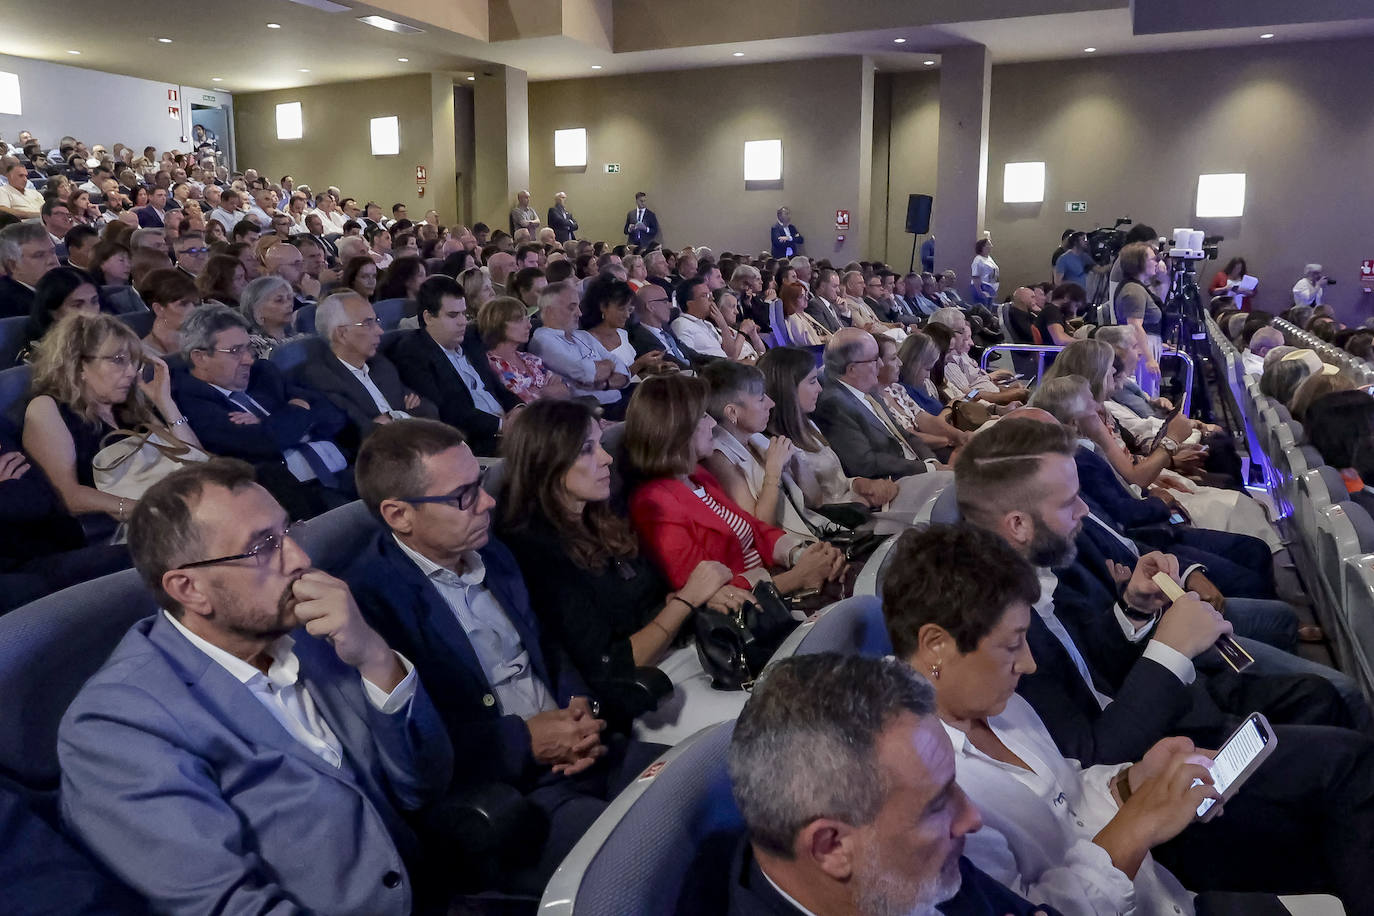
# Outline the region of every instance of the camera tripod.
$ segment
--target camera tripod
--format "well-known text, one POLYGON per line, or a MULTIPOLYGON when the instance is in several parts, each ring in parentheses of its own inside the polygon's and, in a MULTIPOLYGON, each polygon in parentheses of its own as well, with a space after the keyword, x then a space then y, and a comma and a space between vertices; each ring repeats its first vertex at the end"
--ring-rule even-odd
POLYGON ((1203 258, 1170 256, 1171 288, 1163 307, 1162 340, 1179 352, 1188 354, 1194 365, 1192 400, 1193 414, 1206 422, 1213 422, 1212 406, 1206 383, 1205 363, 1210 362, 1210 349, 1206 344, 1207 337, 1196 273, 1196 263, 1203 258))

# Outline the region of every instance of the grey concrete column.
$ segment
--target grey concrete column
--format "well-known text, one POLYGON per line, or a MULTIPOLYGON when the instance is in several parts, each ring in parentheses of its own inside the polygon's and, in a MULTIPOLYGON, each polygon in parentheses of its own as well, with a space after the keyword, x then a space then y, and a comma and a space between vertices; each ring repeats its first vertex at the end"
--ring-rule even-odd
POLYGON ((991 68, 991 56, 985 45, 947 49, 941 55, 940 86, 940 114, 936 188, 933 209, 932 229, 936 236, 936 270, 954 268, 962 281, 967 281, 975 243, 983 230, 986 208, 991 68))
POLYGON ((474 91, 474 125, 476 153, 474 219, 487 222, 493 229, 507 229, 509 209, 513 206, 516 192, 527 187, 530 175, 529 143, 528 82, 526 71, 494 65, 478 70, 474 91))

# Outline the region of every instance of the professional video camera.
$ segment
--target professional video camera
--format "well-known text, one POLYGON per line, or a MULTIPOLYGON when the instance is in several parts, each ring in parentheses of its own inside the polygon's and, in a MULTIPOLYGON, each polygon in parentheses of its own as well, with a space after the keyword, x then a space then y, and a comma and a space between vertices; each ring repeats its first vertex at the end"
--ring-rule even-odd
POLYGON ((1090 255, 1095 263, 1100 266, 1109 266, 1114 262, 1125 243, 1127 233, 1120 227, 1133 225, 1130 217, 1117 219, 1112 227, 1099 227, 1087 233, 1090 255))

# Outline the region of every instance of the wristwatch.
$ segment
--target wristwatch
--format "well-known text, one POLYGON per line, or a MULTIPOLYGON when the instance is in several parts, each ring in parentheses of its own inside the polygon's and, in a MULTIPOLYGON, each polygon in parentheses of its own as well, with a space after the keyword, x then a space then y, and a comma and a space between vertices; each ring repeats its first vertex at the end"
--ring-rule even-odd
POLYGON ((1179 443, 1167 435, 1161 438, 1161 445, 1172 458, 1180 448, 1179 443))

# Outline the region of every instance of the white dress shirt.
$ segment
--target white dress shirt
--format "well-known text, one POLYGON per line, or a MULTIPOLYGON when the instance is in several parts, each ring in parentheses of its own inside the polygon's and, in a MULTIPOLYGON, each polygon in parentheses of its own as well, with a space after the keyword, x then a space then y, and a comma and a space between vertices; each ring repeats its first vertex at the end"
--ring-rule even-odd
POLYGON ((946 358, 945 369, 946 395, 952 399, 959 399, 975 389, 994 393, 1000 390, 998 386, 978 365, 968 354, 952 354, 946 358))
POLYGON ((1246 348, 1241 355, 1243 368, 1246 373, 1257 377, 1263 375, 1265 358, 1255 354, 1246 348))
POLYGON ((609 351, 586 330, 573 331, 570 338, 563 330, 542 327, 534 331, 528 349, 541 359, 546 367, 564 377, 568 381, 573 397, 593 397, 602 404, 616 403, 624 396, 621 389, 602 389, 590 387, 595 384, 596 362, 611 359, 615 364, 613 372, 629 378, 631 374, 624 361, 609 351))
POLYGON ((222 225, 227 233, 231 233, 233 229, 242 218, 244 214, 239 211, 229 211, 221 207, 217 207, 209 212, 209 218, 218 222, 222 225))
POLYGON ((384 395, 370 377, 370 369, 365 362, 362 367, 355 367, 341 358, 336 357, 339 361, 364 387, 372 398, 379 414, 385 414, 395 419, 405 419, 411 417, 408 413, 402 410, 393 409, 384 395))
POLYGON ((22 192, 7 184, 0 187, 0 206, 13 209, 29 210, 37 212, 41 210, 44 202, 43 195, 30 182, 22 192))
POLYGON ((1292 296, 1295 305, 1317 306, 1322 304, 1324 292, 1324 285, 1315 284, 1305 276, 1292 287, 1292 296))
MULTIPOLYGON (((162 614, 188 641, 248 688, 254 696, 292 737, 317 756, 337 768, 342 765, 342 746, 326 720, 321 716, 310 693, 299 680, 299 658, 293 653, 294 640, 288 635, 281 636, 264 650, 273 661, 265 675, 255 666, 210 643, 189 630, 164 609, 162 614)), ((395 653, 407 674, 389 693, 362 677, 362 683, 369 702, 383 714, 391 715, 407 708, 414 694, 417 680, 412 663, 399 654, 395 653)))
POLYGON ((707 320, 682 312, 671 324, 672 331, 684 345, 701 355, 727 358, 721 343, 721 334, 714 324, 707 320))
POLYGON ((559 708, 547 686, 535 673, 518 631, 505 611, 485 584, 485 566, 476 551, 465 554, 462 563, 464 572, 460 574, 441 566, 410 548, 393 535, 395 542, 433 585, 452 611, 466 634, 491 687, 500 712, 527 719, 542 712, 559 708))
POLYGON ((993 759, 976 748, 965 733, 947 724, 945 728, 954 746, 957 783, 983 813, 983 828, 965 837, 965 855, 980 868, 1022 897, 1052 906, 1067 916, 1134 913, 1138 916, 1191 916, 1194 912, 1193 895, 1147 853, 1133 880, 1114 866, 1106 850, 1091 841, 1119 811, 1110 789, 1111 781, 1130 764, 1099 765, 1086 768, 1062 756, 1040 718, 1023 698, 1013 693, 1003 713, 986 721, 999 740, 1031 769, 993 759))
POLYGON ((445 355, 458 373, 472 396, 474 404, 478 409, 495 417, 503 417, 505 412, 502 406, 492 393, 486 389, 481 377, 464 352, 441 347, 445 355))

